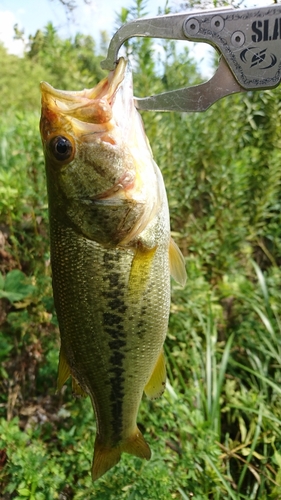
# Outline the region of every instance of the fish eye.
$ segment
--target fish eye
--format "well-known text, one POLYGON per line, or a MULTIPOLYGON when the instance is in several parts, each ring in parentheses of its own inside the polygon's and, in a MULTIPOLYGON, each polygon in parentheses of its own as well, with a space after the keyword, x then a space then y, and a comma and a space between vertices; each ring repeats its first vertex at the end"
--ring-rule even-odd
POLYGON ((56 160, 61 161, 72 159, 74 151, 74 147, 69 139, 63 136, 56 136, 51 139, 49 147, 56 160))

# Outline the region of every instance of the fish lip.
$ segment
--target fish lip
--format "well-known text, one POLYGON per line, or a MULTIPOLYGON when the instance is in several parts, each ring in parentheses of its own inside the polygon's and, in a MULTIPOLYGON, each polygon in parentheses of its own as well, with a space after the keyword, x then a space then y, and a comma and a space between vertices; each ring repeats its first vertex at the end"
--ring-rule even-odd
POLYGON ((125 78, 127 67, 127 62, 124 58, 120 58, 116 67, 112 72, 97 85, 90 89, 86 89, 79 91, 72 91, 60 90, 53 87, 48 83, 44 81, 40 82, 40 86, 42 97, 42 105, 50 106, 54 111, 61 112, 66 115, 74 116, 79 119, 79 110, 96 105, 100 102, 106 102, 111 106, 113 105, 115 96, 120 86, 123 82, 125 78))

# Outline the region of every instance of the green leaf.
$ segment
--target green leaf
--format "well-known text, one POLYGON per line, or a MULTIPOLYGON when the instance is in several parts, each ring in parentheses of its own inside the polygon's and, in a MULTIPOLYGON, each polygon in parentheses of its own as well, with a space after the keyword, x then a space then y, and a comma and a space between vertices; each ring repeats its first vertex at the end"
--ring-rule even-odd
POLYGON ((31 492, 30 491, 28 488, 20 488, 19 490, 18 488, 18 492, 21 496, 25 497, 29 497, 31 492))
POLYGON ((33 294, 35 287, 31 285, 29 280, 24 273, 19 270, 12 270, 6 276, 3 289, 0 289, 0 298, 7 298, 11 302, 16 302, 22 300, 27 297, 33 294))
POLYGON ((275 450, 274 454, 274 458, 275 458, 277 465, 278 463, 279 468, 281 468, 281 457, 280 453, 279 453, 275 450))

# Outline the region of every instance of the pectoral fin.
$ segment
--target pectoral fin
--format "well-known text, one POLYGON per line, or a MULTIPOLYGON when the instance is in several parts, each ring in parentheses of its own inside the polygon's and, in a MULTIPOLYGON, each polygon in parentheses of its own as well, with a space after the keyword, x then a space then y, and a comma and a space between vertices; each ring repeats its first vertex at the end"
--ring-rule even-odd
POLYGON ((62 348, 60 349, 59 360, 58 372, 57 387, 57 391, 59 392, 70 376, 71 374, 70 369, 63 352, 62 348))
POLYGON ((164 354, 163 349, 159 356, 151 376, 149 380, 144 389, 145 393, 149 399, 155 399, 161 396, 165 390, 166 376, 166 371, 164 354))
POLYGON ((170 272, 172 277, 180 284, 183 286, 185 285, 187 277, 184 258, 180 250, 177 245, 172 238, 170 239, 169 252, 170 272))
POLYGON ((150 274, 150 270, 157 247, 151 248, 153 249, 139 248, 137 249, 134 257, 132 262, 129 280, 129 290, 132 295, 136 299, 141 296, 144 292, 146 288, 148 279, 150 274))

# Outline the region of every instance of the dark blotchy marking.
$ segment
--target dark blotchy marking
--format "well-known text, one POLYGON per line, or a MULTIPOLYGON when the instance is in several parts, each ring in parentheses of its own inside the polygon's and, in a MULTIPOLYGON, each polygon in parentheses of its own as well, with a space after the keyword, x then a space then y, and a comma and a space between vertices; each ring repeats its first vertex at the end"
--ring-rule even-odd
POLYGON ((116 260, 117 260, 115 256, 114 255, 107 252, 103 256, 103 260, 104 264, 107 269, 114 269, 114 268, 116 265, 116 260))
POLYGON ((103 315, 103 321, 105 326, 110 325, 110 326, 114 326, 119 325, 122 321, 123 323, 123 318, 116 314, 109 312, 105 312, 103 315))
POLYGON ((123 325, 121 324, 119 325, 107 325, 105 329, 105 331, 111 338, 115 339, 126 338, 126 336, 124 332, 123 325))
POLYGON ((142 306, 141 309, 141 314, 142 316, 146 314, 147 310, 147 306, 142 306))
POLYGON ((118 307, 118 312, 121 314, 123 314, 127 311, 128 307, 124 304, 122 306, 118 307))
POLYGON ((110 263, 115 263, 119 261, 119 255, 118 253, 110 252, 105 252, 103 256, 103 260, 105 265, 108 265, 110 263))
POLYGON ((116 299, 118 293, 118 297, 124 297, 124 293, 123 290, 118 291, 114 290, 103 290, 102 292, 104 297, 111 299, 116 299))
POLYGON ((115 350, 112 354, 110 360, 114 365, 110 368, 110 374, 111 392, 110 396, 111 406, 111 412, 112 418, 111 423, 111 427, 113 430, 113 437, 112 435, 113 444, 117 444, 121 440, 122 436, 123 424, 123 410, 124 388, 124 380, 123 362, 124 356, 122 352, 115 350))
POLYGON ((107 263, 106 266, 107 270, 111 270, 114 269, 115 265, 115 263, 107 263))
POLYGON ((122 419, 122 408, 124 393, 123 391, 119 391, 117 385, 116 388, 112 388, 112 392, 111 397, 113 397, 111 408, 112 419, 111 423, 113 431, 112 442, 113 440, 113 445, 117 445, 121 441, 122 437, 122 430, 123 426, 122 419))
POLYGON ((113 366, 115 367, 111 369, 110 372, 113 373, 113 377, 110 378, 110 380, 115 387, 116 383, 115 385, 116 380, 118 380, 118 385, 120 385, 120 387, 125 380, 123 374, 124 376, 124 372, 122 367, 118 366, 113 366))
POLYGON ((112 273, 107 276, 111 286, 113 287, 117 287, 121 286, 120 279, 120 274, 116 273, 112 273))
POLYGON ((110 349, 114 350, 118 350, 126 346, 126 341, 119 338, 115 338, 115 339, 109 342, 109 345, 110 349))
POLYGON ((147 330, 145 321, 142 318, 138 323, 137 325, 136 332, 139 338, 142 339, 146 333, 147 330))
POLYGON ((108 309, 103 315, 104 330, 109 338, 108 345, 110 352, 110 359, 109 378, 111 389, 110 393, 111 415, 111 426, 113 434, 112 436, 113 444, 117 444, 122 439, 123 422, 124 378, 124 371, 123 364, 125 355, 124 350, 126 343, 126 335, 124 331, 124 314, 128 308, 124 300, 125 283, 123 273, 113 272, 120 259, 119 253, 105 253, 103 257, 104 264, 108 270, 113 270, 106 274, 106 280, 109 284, 110 289, 102 291, 102 295, 108 300, 108 309))
POLYGON ((115 366, 122 367, 122 362, 124 358, 124 355, 118 351, 113 351, 113 352, 109 360, 111 364, 113 364, 115 366))
POLYGON ((117 312, 122 315, 128 310, 128 307, 125 302, 124 297, 124 289, 125 287, 123 285, 117 288, 112 288, 109 290, 103 290, 102 293, 103 297, 108 300, 108 308, 117 312))
POLYGON ((108 306, 112 309, 118 311, 118 313, 123 314, 124 314, 127 309, 128 309, 127 305, 125 305, 124 301, 119 297, 114 297, 116 298, 112 299, 108 302, 108 306))

